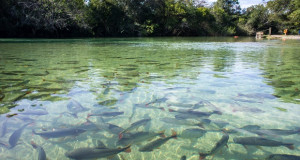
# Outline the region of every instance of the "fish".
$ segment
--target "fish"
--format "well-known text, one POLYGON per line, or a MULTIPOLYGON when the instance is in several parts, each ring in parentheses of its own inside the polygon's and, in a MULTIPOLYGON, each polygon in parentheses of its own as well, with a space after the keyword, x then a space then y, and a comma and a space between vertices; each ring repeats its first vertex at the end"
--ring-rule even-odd
POLYGON ((243 97, 257 99, 263 99, 261 98, 270 99, 275 99, 278 97, 275 97, 275 96, 271 94, 259 93, 246 94, 242 94, 240 93, 239 92, 238 97, 243 97))
POLYGON ((300 156, 293 155, 283 154, 272 154, 265 159, 267 160, 300 160, 300 156))
POLYGON ((172 135, 168 137, 162 138, 160 138, 149 143, 139 148, 139 151, 142 152, 150 152, 159 147, 165 143, 169 140, 173 138, 177 139, 177 134, 173 129, 172 131, 172 135))
POLYGON ((4 137, 7 131, 7 123, 8 119, 6 118, 2 123, 1 127, 0 128, 0 137, 4 137))
POLYGON ((228 141, 229 139, 229 135, 225 134, 222 136, 222 137, 216 144, 212 149, 210 152, 206 153, 199 153, 200 159, 200 160, 205 159, 206 156, 213 155, 219 151, 225 146, 227 146, 228 141))
POLYGON ((229 133, 235 133, 247 131, 250 132, 255 130, 259 130, 261 127, 257 125, 247 125, 240 128, 238 128, 230 129, 224 128, 222 131, 228 134, 229 133))
POLYGON ((203 136, 204 136, 207 131, 203 129, 199 128, 187 128, 189 129, 185 129, 180 135, 177 136, 181 138, 195 139, 199 138, 203 136))
POLYGON ((75 128, 66 128, 64 129, 59 129, 51 131, 45 131, 38 133, 34 130, 32 130, 33 134, 38 135, 46 139, 52 138, 56 138, 70 136, 78 136, 80 134, 85 132, 86 130, 87 129, 75 128))
POLYGON ((20 128, 14 131, 12 134, 9 138, 9 147, 7 148, 11 149, 13 148, 17 145, 17 141, 18 142, 20 138, 22 133, 23 133, 23 130, 29 125, 34 123, 31 122, 29 123, 28 123, 24 125, 20 128))
POLYGON ((152 101, 148 103, 145 104, 148 105, 156 103, 162 103, 167 101, 169 99, 167 98, 163 97, 165 98, 159 98, 152 101))
POLYGON ((88 118, 92 116, 110 117, 113 117, 124 114, 124 112, 105 112, 101 113, 98 113, 100 114, 94 113, 88 114, 88 115, 87 119, 88 118))
POLYGON ((78 102, 73 99, 72 98, 68 104, 67 103, 67 108, 71 113, 72 116, 76 118, 78 118, 77 114, 81 112, 84 112, 88 110, 88 109, 84 107, 78 102))
POLYGON ((117 154, 121 152, 131 152, 130 145, 127 146, 122 148, 116 148, 112 149, 101 146, 93 148, 79 148, 65 153, 65 156, 69 158, 79 160, 88 159, 92 159, 110 157, 114 156, 117 154))
POLYGON ((23 112, 17 113, 20 115, 46 115, 49 113, 45 110, 40 109, 36 110, 31 110, 23 112))
POLYGON ((172 109, 169 109, 169 112, 176 112, 187 115, 190 117, 198 117, 196 118, 203 117, 208 117, 212 115, 212 114, 216 114, 221 115, 223 114, 219 111, 207 112, 196 111, 191 109, 185 110, 187 109, 180 109, 176 110, 172 109))
POLYGON ((264 129, 252 130, 251 132, 255 133, 259 135, 263 135, 276 136, 278 135, 285 136, 296 134, 300 134, 300 128, 298 129, 290 130, 274 129, 264 129))
POLYGON ((138 133, 129 134, 125 136, 121 139, 120 138, 117 142, 118 145, 123 145, 125 146, 131 144, 136 144, 153 138, 157 136, 165 137, 164 132, 165 131, 162 131, 157 133, 153 132, 136 132, 138 133))
POLYGON ((294 147, 293 143, 284 143, 279 141, 271 140, 265 138, 257 137, 237 137, 239 138, 234 138, 233 141, 238 144, 242 144, 244 146, 248 145, 263 146, 275 147, 280 146, 284 146, 290 149, 291 150, 295 149, 294 148, 294 147))
POLYGON ((136 113, 136 109, 138 108, 149 109, 159 109, 163 111, 164 111, 166 110, 162 107, 155 107, 150 105, 142 104, 134 104, 132 109, 132 113, 130 117, 129 116, 129 120, 130 122, 132 118, 133 118, 136 113))
POLYGON ((91 130, 96 131, 101 130, 101 127, 97 125, 93 122, 87 119, 87 121, 83 123, 78 126, 75 126, 74 128, 86 130, 91 130))
POLYGON ((139 128, 141 126, 145 125, 152 120, 149 118, 145 118, 147 119, 143 119, 138 121, 131 124, 130 127, 129 127, 121 132, 119 134, 119 138, 120 140, 123 136, 123 133, 126 133, 132 130, 139 128))
POLYGON ((166 117, 164 118, 160 118, 161 121, 166 123, 178 125, 189 126, 198 126, 202 128, 203 128, 203 123, 200 122, 200 123, 191 122, 184 119, 179 119, 181 120, 174 118, 170 118, 166 117))
POLYGON ((106 95, 110 92, 110 88, 108 87, 107 86, 103 92, 104 95, 106 95))
POLYGON ((47 158, 46 159, 46 154, 43 148, 32 141, 31 142, 32 147, 36 149, 38 152, 38 160, 46 160, 47 158))
POLYGON ((116 125, 108 123, 106 123, 106 127, 107 131, 108 131, 114 134, 119 135, 119 133, 123 131, 124 129, 116 125))

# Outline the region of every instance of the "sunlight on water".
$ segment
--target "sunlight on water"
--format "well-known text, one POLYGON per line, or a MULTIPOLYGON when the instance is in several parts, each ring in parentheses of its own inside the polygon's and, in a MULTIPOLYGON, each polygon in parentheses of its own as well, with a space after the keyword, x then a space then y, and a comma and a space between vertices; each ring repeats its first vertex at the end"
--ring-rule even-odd
POLYGON ((0 145, 0 159, 34 159, 43 158, 43 152, 50 159, 67 159, 81 155, 92 155, 92 150, 98 153, 90 159, 101 158, 143 160, 174 160, 186 156, 188 160, 195 160, 202 158, 218 160, 237 159, 269 159, 276 154, 300 155, 299 127, 300 103, 300 68, 299 41, 256 41, 251 38, 241 38, 237 39, 221 37, 217 38, 129 38, 54 40, 44 39, 0 39, 0 46, 0 145))

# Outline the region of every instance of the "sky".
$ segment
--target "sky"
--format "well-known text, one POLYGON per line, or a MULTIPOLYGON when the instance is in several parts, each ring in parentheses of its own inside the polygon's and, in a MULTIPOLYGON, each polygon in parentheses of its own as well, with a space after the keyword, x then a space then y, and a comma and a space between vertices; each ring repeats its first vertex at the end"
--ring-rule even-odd
MULTIPOLYGON (((241 7, 242 8, 247 8, 253 5, 261 4, 263 1, 264 0, 239 0, 241 7)), ((216 1, 218 0, 205 0, 209 3, 211 3, 216 1)), ((265 0, 267 1, 269 0, 265 0)))

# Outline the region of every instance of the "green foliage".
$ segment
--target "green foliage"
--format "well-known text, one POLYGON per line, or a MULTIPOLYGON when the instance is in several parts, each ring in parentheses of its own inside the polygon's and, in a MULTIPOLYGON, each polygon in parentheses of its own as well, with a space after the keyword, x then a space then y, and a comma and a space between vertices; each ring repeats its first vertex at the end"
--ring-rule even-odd
POLYGON ((92 36, 98 37, 109 36, 200 36, 221 35, 225 36, 240 35, 252 35, 259 31, 265 31, 271 26, 273 33, 281 33, 283 29, 289 29, 290 33, 295 33, 300 27, 300 0, 269 0, 266 5, 260 5, 252 6, 242 11, 238 0, 218 0, 210 7, 205 6, 205 0, 91 0, 87 1, 83 0, 0 0, 0 37, 57 37, 92 36))

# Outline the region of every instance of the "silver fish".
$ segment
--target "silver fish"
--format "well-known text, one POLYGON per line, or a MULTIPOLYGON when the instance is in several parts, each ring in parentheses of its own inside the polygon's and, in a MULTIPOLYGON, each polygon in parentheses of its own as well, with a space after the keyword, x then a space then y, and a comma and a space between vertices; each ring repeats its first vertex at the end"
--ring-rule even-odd
POLYGON ((119 153, 124 151, 126 152, 130 152, 130 145, 127 146, 123 148, 112 149, 100 147, 92 148, 79 148, 69 152, 65 153, 65 155, 69 158, 79 160, 88 159, 103 158, 113 156, 119 153))
POLYGON ((67 109, 70 111, 72 116, 76 118, 78 117, 77 114, 81 112, 87 111, 88 109, 84 107, 78 102, 72 99, 67 105, 67 109))
POLYGON ((177 133, 174 131, 172 131, 172 135, 168 137, 162 138, 160 138, 149 143, 139 148, 139 151, 142 152, 150 152, 159 147, 165 143, 169 140, 173 138, 177 139, 175 138, 177 138, 177 133))
POLYGON ((281 154, 274 154, 270 155, 267 159, 266 157, 266 160, 300 160, 300 156, 293 155, 281 154))
POLYGON ((33 130, 32 131, 34 134, 39 135, 44 138, 56 138, 68 136, 76 136, 86 131, 85 129, 77 128, 68 128, 64 129, 60 129, 52 131, 46 131, 38 133, 33 130))
POLYGON ((122 137, 122 139, 118 140, 117 144, 120 145, 121 145, 125 146, 130 144, 134 144, 148 140, 153 138, 157 136, 165 137, 164 132, 165 131, 162 131, 157 133, 153 132, 139 132, 131 134, 125 135, 127 136, 122 137))
POLYGON ((46 154, 43 148, 40 146, 36 144, 32 141, 31 142, 32 147, 36 149, 38 152, 38 160, 46 160, 47 158, 46 159, 46 154))
POLYGON ((178 137, 183 138, 193 139, 194 138, 199 138, 203 136, 207 131, 203 129, 197 128, 188 128, 190 129, 186 129, 179 135, 178 136, 178 137))
POLYGON ((245 146, 247 145, 264 146, 274 147, 279 146, 284 146, 292 150, 294 149, 294 147, 292 143, 285 143, 277 141, 271 140, 265 138, 257 137, 238 137, 233 139, 235 143, 241 144, 245 146))
POLYGON ((275 129, 260 129, 256 130, 250 131, 259 135, 264 135, 275 136, 279 135, 286 136, 296 134, 300 134, 300 129, 289 130, 275 129))
POLYGON ((8 119, 6 118, 3 122, 0 128, 0 137, 6 136, 5 135, 7 131, 7 123, 8 119))
POLYGON ((123 133, 125 133, 138 128, 139 127, 147 124, 147 123, 151 121, 151 119, 149 118, 145 118, 147 119, 143 119, 138 121, 131 124, 130 127, 129 127, 121 132, 119 134, 119 138, 120 140, 123 136, 123 133))
POLYGON ((88 118, 92 116, 108 117, 113 117, 124 114, 124 112, 104 112, 102 113, 98 113, 100 114, 94 113, 88 114, 88 118))
POLYGON ((18 142, 20 138, 22 133, 23 133, 23 130, 29 125, 33 123, 28 123, 26 124, 17 130, 13 132, 14 133, 10 136, 9 141, 9 149, 13 148, 17 145, 17 141, 18 142))
POLYGON ((200 159, 200 160, 205 159, 205 157, 209 155, 213 155, 219 151, 225 146, 227 146, 228 140, 229 140, 229 136, 226 134, 222 136, 221 140, 219 140, 209 153, 199 153, 200 159))
POLYGON ((191 122, 184 119, 180 119, 180 120, 175 118, 171 118, 165 117, 166 118, 161 118, 160 120, 166 123, 178 125, 191 126, 198 126, 202 128, 203 128, 203 123, 200 122, 200 123, 191 122))
POLYGON ((38 109, 40 110, 32 110, 18 113, 18 114, 25 115, 46 115, 49 113, 45 110, 38 109))

